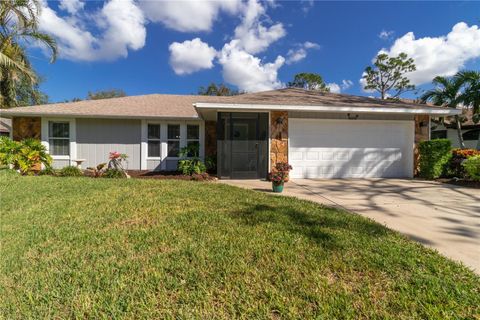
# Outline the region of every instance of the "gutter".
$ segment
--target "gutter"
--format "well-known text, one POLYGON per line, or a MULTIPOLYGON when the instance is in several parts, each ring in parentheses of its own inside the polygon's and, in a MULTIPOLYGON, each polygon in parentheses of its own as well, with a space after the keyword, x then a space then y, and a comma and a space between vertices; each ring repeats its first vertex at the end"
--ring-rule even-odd
POLYGON ((250 110, 254 111, 279 110, 286 111, 309 112, 323 112, 346 113, 371 113, 394 114, 426 114, 439 116, 458 115, 462 113, 462 109, 434 108, 425 107, 419 108, 385 107, 360 107, 338 106, 317 106, 295 105, 284 105, 240 104, 208 103, 195 103, 194 106, 200 110, 250 110))

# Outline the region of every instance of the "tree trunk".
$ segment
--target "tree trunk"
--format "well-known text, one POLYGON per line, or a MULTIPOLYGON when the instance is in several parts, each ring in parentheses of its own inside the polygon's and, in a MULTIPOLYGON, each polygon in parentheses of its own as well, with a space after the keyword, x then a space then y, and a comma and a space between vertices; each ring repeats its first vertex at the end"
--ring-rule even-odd
POLYGON ((458 137, 461 149, 465 149, 465 146, 462 134, 462 131, 460 117, 457 115, 455 115, 456 124, 458 137))

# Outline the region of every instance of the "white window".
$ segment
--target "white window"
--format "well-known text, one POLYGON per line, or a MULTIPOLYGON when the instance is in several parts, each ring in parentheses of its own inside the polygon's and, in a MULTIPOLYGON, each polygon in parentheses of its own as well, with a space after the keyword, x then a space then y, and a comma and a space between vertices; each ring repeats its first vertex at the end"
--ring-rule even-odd
POLYGON ((180 149, 180 125, 178 124, 168 124, 167 131, 167 151, 168 149, 167 156, 170 157, 178 157, 178 156, 180 149))
POLYGON ((49 153, 54 156, 70 156, 70 126, 69 122, 59 122, 49 121, 48 132, 49 149, 49 153))
POLYGON ((161 151, 160 130, 160 124, 148 124, 148 157, 151 158, 159 158, 161 154, 160 149, 161 151))
MULTIPOLYGON (((200 143, 200 129, 199 125, 195 124, 188 124, 187 127, 187 146, 195 145, 198 147, 200 143)), ((192 156, 196 155, 190 152, 187 156, 192 156)), ((197 153, 196 156, 200 156, 197 153)))

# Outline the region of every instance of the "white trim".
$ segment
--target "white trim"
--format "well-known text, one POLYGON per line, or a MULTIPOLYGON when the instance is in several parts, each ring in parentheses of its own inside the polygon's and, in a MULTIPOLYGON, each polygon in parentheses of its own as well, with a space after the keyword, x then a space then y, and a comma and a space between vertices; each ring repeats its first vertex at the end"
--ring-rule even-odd
POLYGON ((195 103, 194 106, 198 109, 232 110, 253 110, 257 111, 268 110, 298 111, 313 112, 325 112, 348 113, 352 112, 357 113, 385 113, 396 114, 400 113, 405 114, 420 114, 443 115, 457 115, 462 113, 462 110, 458 109, 442 108, 439 107, 435 108, 425 107, 413 108, 391 107, 360 107, 338 106, 317 106, 295 105, 284 105, 236 104, 210 103, 195 103))
POLYGON ((148 124, 146 120, 142 118, 141 123, 141 133, 140 150, 141 154, 140 155, 140 170, 147 170, 148 149, 148 139, 147 141, 148 133, 148 124))

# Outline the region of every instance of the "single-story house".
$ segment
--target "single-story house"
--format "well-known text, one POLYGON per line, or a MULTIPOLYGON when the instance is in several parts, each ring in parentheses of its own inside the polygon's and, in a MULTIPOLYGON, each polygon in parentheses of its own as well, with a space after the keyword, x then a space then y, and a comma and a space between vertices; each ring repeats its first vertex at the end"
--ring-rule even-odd
MULTIPOLYGON (((439 121, 439 119, 432 119, 431 130, 431 139, 436 139, 445 138, 451 140, 453 148, 460 148, 460 142, 458 136, 456 124, 453 117, 446 117, 443 121, 439 121)), ((480 123, 475 123, 473 120, 473 111, 470 109, 463 112, 461 125, 462 129, 462 135, 466 149, 467 148, 480 150, 480 123)))
POLYGON ((106 162, 109 152, 116 151, 128 154, 128 170, 176 170, 179 149, 192 143, 200 143, 200 157, 216 157, 219 178, 264 178, 269 170, 278 162, 288 161, 293 167, 291 178, 317 178, 412 177, 414 173, 416 153, 415 145, 418 141, 430 139, 430 117, 454 115, 462 111, 432 106, 341 94, 325 93, 288 88, 277 90, 223 97, 157 94, 44 105, 1 110, 1 116, 12 118, 12 138, 18 140, 30 137, 41 139, 54 159, 54 166, 59 167, 74 164, 76 159, 84 159, 83 167, 87 167, 106 162))

